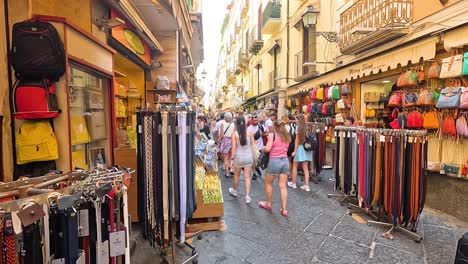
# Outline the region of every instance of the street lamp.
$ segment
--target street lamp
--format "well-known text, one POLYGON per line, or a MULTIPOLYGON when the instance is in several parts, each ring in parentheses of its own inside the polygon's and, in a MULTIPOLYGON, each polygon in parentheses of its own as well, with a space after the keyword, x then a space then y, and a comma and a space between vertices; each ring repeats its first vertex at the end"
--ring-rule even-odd
MULTIPOLYGON (((305 11, 302 16, 302 19, 304 27, 309 28, 309 27, 317 25, 317 21, 318 15, 320 11, 316 9, 314 9, 312 5, 309 5, 305 11)), ((317 35, 318 36, 322 36, 329 42, 337 42, 338 38, 337 33, 335 32, 319 32, 315 31, 310 33, 317 35)))

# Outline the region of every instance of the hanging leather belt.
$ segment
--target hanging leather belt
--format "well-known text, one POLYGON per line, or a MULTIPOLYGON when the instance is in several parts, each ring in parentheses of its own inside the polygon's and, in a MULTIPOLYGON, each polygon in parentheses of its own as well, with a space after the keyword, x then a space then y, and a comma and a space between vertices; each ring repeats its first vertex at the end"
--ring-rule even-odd
MULTIPOLYGON (((163 243, 162 234, 163 218, 162 191, 163 188, 162 183, 162 172, 163 168, 162 159, 162 147, 154 147, 153 150, 153 163, 154 169, 153 190, 153 194, 149 194, 154 197, 154 205, 153 212, 156 218, 155 221, 155 226, 153 226, 154 239, 157 244, 161 246, 163 243)), ((153 140, 154 146, 162 146, 162 137, 160 129, 161 127, 161 112, 157 112, 153 114, 153 119, 154 127, 158 129, 153 129, 153 140)))
POLYGON ((23 236, 21 244, 22 248, 20 254, 20 263, 25 264, 40 264, 43 262, 42 247, 41 240, 42 242, 42 237, 40 233, 40 228, 39 224, 35 223, 23 228, 23 236))
POLYGON ((16 253, 15 236, 13 228, 12 218, 11 213, 6 213, 4 219, 4 232, 5 254, 5 264, 16 264, 16 253))
MULTIPOLYGON (((115 194, 115 190, 113 190, 108 194, 109 202, 109 223, 110 231, 109 233, 115 232, 116 231, 115 224, 114 200, 115 194)), ((110 257, 110 262, 111 264, 115 264, 115 257, 110 257)))
POLYGON ((376 146, 376 156, 375 163, 376 161, 375 172, 374 191, 374 195, 372 201, 371 206, 377 206, 380 198, 381 180, 381 145, 380 136, 382 135, 377 135, 376 146))
POLYGON ((337 190, 341 189, 339 187, 341 183, 340 182, 340 153, 340 135, 341 131, 338 131, 336 136, 335 139, 336 142, 335 143, 336 148, 335 151, 335 159, 334 157, 335 165, 335 189, 337 190))

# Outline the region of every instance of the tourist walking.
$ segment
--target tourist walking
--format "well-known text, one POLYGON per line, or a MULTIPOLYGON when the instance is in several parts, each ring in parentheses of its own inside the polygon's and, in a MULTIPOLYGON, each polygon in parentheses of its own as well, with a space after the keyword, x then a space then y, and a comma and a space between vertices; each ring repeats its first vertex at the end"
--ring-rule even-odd
POLYGON ((304 148, 304 144, 306 140, 307 136, 307 126, 305 120, 304 114, 299 114, 296 116, 297 130, 294 151, 291 155, 295 158, 293 158, 292 181, 288 182, 288 186, 294 189, 298 188, 297 187, 297 170, 300 163, 302 164, 302 169, 304 173, 304 180, 305 184, 300 188, 305 191, 310 192, 309 181, 309 162, 312 162, 312 151, 306 151, 304 148))
MULTIPOLYGON (((261 126, 262 126, 259 122, 258 116, 254 114, 251 119, 252 123, 249 127, 248 125, 247 131, 252 134, 255 141, 256 148, 260 151, 262 151, 264 147, 262 135, 262 130, 261 126)), ((261 176, 261 171, 259 168, 253 167, 253 175, 252 180, 256 180, 258 176, 261 176)))
POLYGON ((244 171, 245 187, 245 201, 248 205, 251 201, 250 192, 251 188, 250 173, 250 169, 253 165, 253 157, 251 145, 255 145, 255 141, 252 133, 248 132, 246 128, 246 124, 244 116, 238 116, 236 119, 236 129, 232 135, 232 150, 231 159, 233 160, 234 168, 234 174, 233 187, 229 189, 229 193, 233 196, 238 197, 238 188, 241 169, 244 171))
POLYGON ((219 133, 219 151, 221 158, 223 162, 225 173, 225 177, 229 178, 232 175, 234 175, 234 172, 230 170, 231 168, 230 158, 232 145, 232 135, 235 129, 235 125, 232 121, 232 113, 225 113, 223 122, 220 124, 219 133))
POLYGON ((288 195, 286 186, 288 179, 289 163, 287 155, 287 152, 290 140, 289 134, 286 130, 285 123, 281 120, 274 121, 274 128, 275 132, 269 134, 267 144, 264 149, 265 152, 269 152, 269 157, 270 159, 266 170, 265 185, 266 200, 258 203, 259 207, 267 210, 271 210, 273 183, 276 177, 278 177, 278 186, 282 205, 280 213, 285 217, 288 215, 287 206, 287 201, 288 195))

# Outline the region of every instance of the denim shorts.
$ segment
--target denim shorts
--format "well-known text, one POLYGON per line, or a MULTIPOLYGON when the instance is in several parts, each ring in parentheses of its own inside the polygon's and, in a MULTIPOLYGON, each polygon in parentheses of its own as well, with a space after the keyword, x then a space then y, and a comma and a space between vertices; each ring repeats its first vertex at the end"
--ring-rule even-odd
POLYGON ((287 157, 282 157, 284 158, 271 158, 266 169, 266 174, 269 175, 273 175, 288 174, 289 170, 289 161, 287 157))

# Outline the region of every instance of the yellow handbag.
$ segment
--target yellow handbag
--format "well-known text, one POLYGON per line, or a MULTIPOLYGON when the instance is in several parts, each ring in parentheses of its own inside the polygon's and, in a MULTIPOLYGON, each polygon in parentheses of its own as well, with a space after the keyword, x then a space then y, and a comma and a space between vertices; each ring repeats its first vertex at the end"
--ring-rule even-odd
POLYGON ((376 111, 373 109, 366 109, 365 114, 366 117, 375 117, 376 115, 376 111))
POLYGON ((78 149, 74 151, 72 151, 72 163, 73 169, 78 168, 85 169, 83 170, 88 170, 88 166, 86 162, 86 157, 84 149, 78 149))
POLYGON ((16 148, 17 164, 20 165, 32 162, 57 160, 59 156, 58 151, 58 146, 56 138, 49 121, 40 121, 38 122, 26 122, 21 125, 16 134, 16 148))
POLYGON ((324 89, 325 88, 321 87, 319 88, 318 89, 316 95, 316 99, 319 100, 323 100, 324 98, 324 89))
POLYGON ((88 143, 91 141, 86 122, 84 116, 72 116, 71 119, 71 141, 72 145, 75 145, 88 143))

